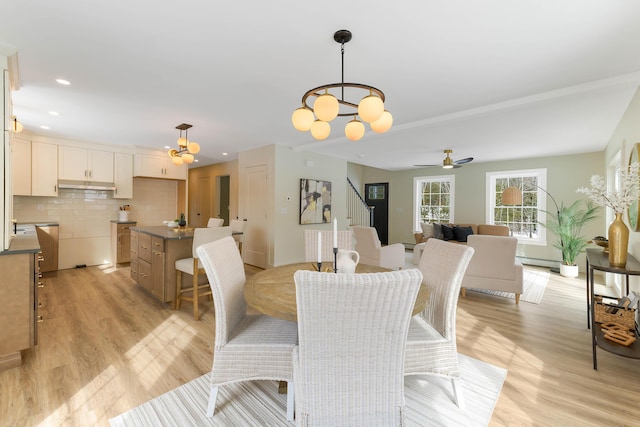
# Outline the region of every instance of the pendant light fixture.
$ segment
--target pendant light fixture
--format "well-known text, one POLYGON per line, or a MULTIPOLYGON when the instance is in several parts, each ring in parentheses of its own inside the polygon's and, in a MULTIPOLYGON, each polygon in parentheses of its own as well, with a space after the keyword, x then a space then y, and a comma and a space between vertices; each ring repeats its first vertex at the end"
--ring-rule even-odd
POLYGON ((344 44, 351 40, 352 36, 350 30, 339 30, 334 35, 334 40, 341 44, 342 66, 342 82, 323 85, 307 91, 302 98, 302 106, 293 112, 292 121, 294 128, 300 131, 310 131, 313 137, 318 140, 324 140, 329 136, 331 129, 329 122, 338 117, 354 117, 345 127, 345 134, 349 140, 356 141, 362 138, 365 132, 363 121, 369 123, 372 130, 377 133, 383 133, 391 128, 393 121, 391 113, 384 108, 385 95, 382 91, 372 86, 356 83, 344 83, 344 44), (345 100, 345 88, 352 88, 362 91, 364 96, 358 104, 345 100), (310 97, 315 97, 312 107, 307 102, 310 97), (339 98, 330 92, 331 91, 338 92, 339 98), (342 113, 340 108, 345 107, 342 113))
POLYGON ((179 150, 173 149, 169 150, 168 153, 172 160, 172 163, 176 165, 181 165, 184 163, 191 164, 194 160, 194 154, 196 154, 200 151, 200 147, 198 143, 188 140, 188 130, 193 125, 183 123, 175 127, 180 130, 180 135, 178 141, 179 150), (185 134, 184 138, 182 134, 183 130, 185 134))

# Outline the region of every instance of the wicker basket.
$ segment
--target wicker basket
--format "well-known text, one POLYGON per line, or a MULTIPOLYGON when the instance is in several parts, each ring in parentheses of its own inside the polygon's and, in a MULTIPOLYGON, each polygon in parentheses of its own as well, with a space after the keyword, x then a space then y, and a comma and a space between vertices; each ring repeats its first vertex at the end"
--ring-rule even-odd
POLYGON ((596 323, 606 323, 613 322, 618 323, 630 330, 635 330, 635 317, 636 309, 626 309, 601 303, 596 301, 594 306, 595 314, 594 318, 596 323), (605 312, 608 307, 612 307, 619 308, 615 314, 605 312))

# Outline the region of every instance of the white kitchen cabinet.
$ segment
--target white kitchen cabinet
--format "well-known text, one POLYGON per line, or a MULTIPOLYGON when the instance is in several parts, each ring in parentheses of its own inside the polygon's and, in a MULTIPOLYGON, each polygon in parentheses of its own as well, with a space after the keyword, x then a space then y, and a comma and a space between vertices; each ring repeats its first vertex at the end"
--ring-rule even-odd
POLYGON ((58 194, 58 146, 54 144, 35 142, 31 142, 31 196, 43 196, 56 197, 58 194))
POLYGON ((94 150, 89 150, 82 148, 67 146, 59 146, 59 179, 79 181, 114 182, 114 152, 94 150))
POLYGON ((159 156, 147 154, 136 154, 134 162, 134 176, 171 179, 180 180, 186 180, 188 175, 188 168, 186 164, 178 166, 174 165, 168 156, 159 156))
POLYGON ((119 153, 114 153, 114 178, 115 190, 113 194, 113 199, 129 199, 133 198, 133 157, 131 154, 119 153))
POLYGON ((31 195, 32 171, 31 148, 31 141, 22 140, 15 138, 11 138, 11 149, 12 181, 13 195, 31 195))

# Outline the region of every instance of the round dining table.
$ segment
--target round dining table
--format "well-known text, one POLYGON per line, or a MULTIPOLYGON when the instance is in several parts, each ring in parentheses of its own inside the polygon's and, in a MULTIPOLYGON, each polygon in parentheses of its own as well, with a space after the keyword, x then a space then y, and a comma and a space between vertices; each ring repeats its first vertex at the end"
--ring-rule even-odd
MULTIPOLYGON (((245 285, 244 294, 247 304, 254 309, 264 314, 274 317, 295 322, 297 318, 296 296, 294 278, 294 273, 299 270, 315 270, 316 263, 305 262, 280 266, 262 271, 248 278, 245 285)), ((419 290, 413 311, 413 315, 420 313, 426 306, 430 293, 423 283, 419 290)), ((385 268, 361 264, 357 264, 356 273, 365 273, 386 272, 391 270, 385 268)))

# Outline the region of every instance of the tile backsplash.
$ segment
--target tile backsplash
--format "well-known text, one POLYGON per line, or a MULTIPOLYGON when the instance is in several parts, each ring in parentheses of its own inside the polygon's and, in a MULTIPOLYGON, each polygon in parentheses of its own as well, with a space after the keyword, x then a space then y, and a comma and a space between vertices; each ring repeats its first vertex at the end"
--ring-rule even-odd
POLYGON ((117 220, 120 206, 130 205, 129 220, 137 222, 138 226, 162 225, 162 221, 175 219, 177 215, 177 181, 146 178, 134 178, 133 199, 114 199, 112 191, 96 190, 60 189, 58 197, 13 196, 13 217, 21 223, 54 222, 59 223, 60 253, 59 251, 60 268, 71 268, 79 264, 93 265, 109 262, 109 248, 110 224, 112 220, 117 220))

